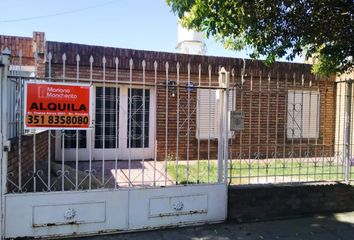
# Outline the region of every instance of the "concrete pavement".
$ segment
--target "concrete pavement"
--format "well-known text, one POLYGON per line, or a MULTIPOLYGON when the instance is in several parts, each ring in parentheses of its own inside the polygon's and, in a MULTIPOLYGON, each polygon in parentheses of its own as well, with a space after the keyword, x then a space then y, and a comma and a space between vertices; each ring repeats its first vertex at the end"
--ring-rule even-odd
POLYGON ((100 235, 91 237, 71 238, 74 240, 144 240, 208 240, 260 240, 268 239, 301 240, 354 240, 354 212, 347 212, 328 215, 321 215, 309 217, 305 217, 253 223, 228 223, 180 228, 173 228, 160 230, 129 233, 124 233, 108 235, 100 235))

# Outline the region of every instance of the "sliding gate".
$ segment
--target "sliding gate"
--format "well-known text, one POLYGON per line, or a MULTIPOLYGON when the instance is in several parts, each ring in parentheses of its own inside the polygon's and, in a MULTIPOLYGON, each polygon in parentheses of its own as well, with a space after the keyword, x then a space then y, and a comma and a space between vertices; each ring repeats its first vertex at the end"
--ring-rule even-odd
POLYGON ((1 202, 2 216, 1 235, 6 238, 25 237, 63 236, 143 229, 223 221, 226 217, 227 189, 227 118, 228 95, 227 86, 228 74, 223 68, 218 76, 219 68, 186 65, 129 60, 129 66, 119 63, 125 59, 98 57, 81 60, 79 55, 74 57, 75 64, 64 54, 47 53, 46 66, 40 66, 36 53, 34 57, 35 66, 23 66, 21 52, 12 57, 6 48, 0 57, 1 101, 1 202), (93 127, 88 130, 24 130, 24 87, 26 82, 51 83, 90 84, 93 89, 93 127), (38 69, 45 69, 44 76, 38 69))

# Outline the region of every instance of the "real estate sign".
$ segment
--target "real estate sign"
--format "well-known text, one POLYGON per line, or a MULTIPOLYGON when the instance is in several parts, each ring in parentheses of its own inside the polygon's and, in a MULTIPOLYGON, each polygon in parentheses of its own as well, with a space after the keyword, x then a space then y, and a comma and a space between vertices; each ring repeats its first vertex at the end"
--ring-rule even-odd
POLYGON ((92 86, 87 84, 50 83, 46 82, 25 82, 24 121, 25 129, 35 129, 39 128, 46 129, 87 129, 91 127, 92 123, 92 86))

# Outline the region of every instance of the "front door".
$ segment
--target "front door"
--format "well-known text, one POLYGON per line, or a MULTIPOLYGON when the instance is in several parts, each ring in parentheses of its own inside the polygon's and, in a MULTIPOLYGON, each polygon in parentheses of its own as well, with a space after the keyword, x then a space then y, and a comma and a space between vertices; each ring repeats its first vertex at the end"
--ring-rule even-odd
POLYGON ((153 88, 132 87, 121 85, 119 87, 113 86, 104 86, 100 85, 95 87, 94 114, 94 128, 90 130, 84 131, 69 130, 57 133, 65 136, 56 142, 59 150, 56 155, 58 161, 64 157, 65 160, 119 160, 154 159, 154 133, 155 111, 153 107, 155 104, 155 98, 153 88))

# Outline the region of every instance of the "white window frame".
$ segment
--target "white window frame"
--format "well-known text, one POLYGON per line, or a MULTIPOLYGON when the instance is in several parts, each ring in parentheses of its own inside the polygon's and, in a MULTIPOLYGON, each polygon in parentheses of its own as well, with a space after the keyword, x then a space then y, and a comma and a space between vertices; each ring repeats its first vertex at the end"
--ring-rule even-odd
MULTIPOLYGON (((197 118, 196 124, 197 128, 196 134, 196 138, 201 140, 216 139, 218 138, 219 129, 218 125, 219 115, 219 101, 218 96, 220 90, 214 89, 205 88, 197 89, 197 114, 196 118, 197 118), (210 123, 209 120, 209 116, 210 118, 210 123)), ((232 95, 233 97, 232 91, 229 91, 229 102, 228 107, 229 105, 228 117, 230 117, 230 113, 232 106, 232 95)), ((230 139, 233 135, 233 131, 230 131, 230 120, 228 127, 229 133, 228 135, 230 139)))
POLYGON ((287 95, 287 132, 287 139, 319 139, 320 114, 320 92, 315 90, 316 91, 308 90, 288 90, 287 95), (298 122, 294 119, 297 118, 298 122), (315 117, 315 120, 311 119, 315 117))
MULTIPOLYGON (((155 156, 155 147, 154 139, 155 141, 156 105, 156 101, 155 90, 153 86, 145 86, 145 89, 150 91, 150 95, 149 128, 151 129, 149 132, 149 143, 147 148, 133 148, 129 149, 126 143, 128 134, 127 124, 128 100, 128 93, 129 85, 121 84, 119 86, 120 91, 119 96, 120 100, 119 109, 119 120, 118 127, 120 128, 119 135, 119 141, 118 148, 95 148, 95 128, 87 130, 86 143, 86 148, 79 148, 79 161, 89 159, 89 148, 92 147, 92 160, 102 160, 103 150, 105 159, 115 159, 116 153, 118 156, 118 160, 122 161, 130 159, 133 160, 144 159, 153 159, 155 156)), ((76 148, 65 148, 65 161, 76 161, 76 148)), ((61 138, 57 138, 56 145, 56 159, 60 160, 62 157, 61 138)), ((100 83, 98 84, 94 84, 94 99, 93 116, 96 117, 96 88, 104 85, 100 83)), ((113 84, 106 84, 105 87, 117 87, 113 84)), ((144 89, 142 86, 134 86, 133 84, 132 88, 144 89)), ((56 134, 60 134, 59 130, 56 134)))

